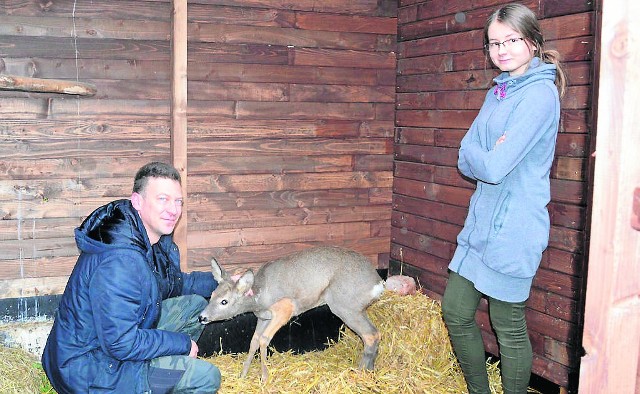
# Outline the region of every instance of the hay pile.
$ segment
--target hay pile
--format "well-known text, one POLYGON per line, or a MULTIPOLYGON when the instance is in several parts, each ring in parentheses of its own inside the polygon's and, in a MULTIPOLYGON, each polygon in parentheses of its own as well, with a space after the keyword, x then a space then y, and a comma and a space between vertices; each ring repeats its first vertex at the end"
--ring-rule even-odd
MULTIPOLYGON (((359 337, 348 329, 344 330, 339 340, 323 351, 295 355, 289 352, 283 353, 274 352, 268 359, 269 379, 265 384, 261 384, 259 360, 256 356, 246 379, 239 379, 246 353, 235 355, 217 355, 207 360, 219 367, 223 376, 220 394, 249 393, 324 393, 467 393, 466 385, 461 371, 453 354, 446 329, 442 320, 440 304, 424 295, 400 296, 388 291, 368 309, 368 314, 381 333, 382 338, 375 371, 371 372, 356 369, 361 356, 363 346, 359 337)), ((502 393, 497 364, 487 364, 493 393, 502 393)))
POLYGON ((53 392, 48 389, 49 384, 43 370, 41 369, 39 361, 36 357, 21 349, 0 346, 0 393, 7 394, 28 394, 53 392))

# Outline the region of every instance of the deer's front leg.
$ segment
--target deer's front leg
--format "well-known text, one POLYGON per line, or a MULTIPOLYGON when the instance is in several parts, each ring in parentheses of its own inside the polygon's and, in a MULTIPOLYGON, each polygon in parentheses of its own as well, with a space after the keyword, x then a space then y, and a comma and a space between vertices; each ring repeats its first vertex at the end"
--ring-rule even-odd
POLYGON ((268 323, 259 339, 262 373, 261 377, 263 382, 266 382, 268 378, 268 372, 266 364, 267 349, 270 342, 277 331, 290 320, 294 312, 295 308, 292 300, 285 298, 273 304, 269 309, 271 311, 272 319, 268 321, 268 323))
POLYGON ((269 324, 269 320, 264 320, 259 318, 257 322, 256 328, 252 337, 247 357, 243 365, 243 369, 240 376, 242 378, 246 377, 250 367, 250 365, 258 348, 260 345, 260 339, 265 329, 269 324))

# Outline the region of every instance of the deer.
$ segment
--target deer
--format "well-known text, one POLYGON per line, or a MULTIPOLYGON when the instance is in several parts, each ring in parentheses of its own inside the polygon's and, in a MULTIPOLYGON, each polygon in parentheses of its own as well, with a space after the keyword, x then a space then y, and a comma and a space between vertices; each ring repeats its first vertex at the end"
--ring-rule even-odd
POLYGON ((256 351, 260 348, 261 379, 266 382, 269 376, 266 364, 268 346, 273 337, 291 318, 316 307, 326 305, 348 327, 360 337, 364 345, 363 353, 359 365, 360 369, 373 370, 381 335, 366 313, 367 308, 379 298, 384 290, 384 282, 366 257, 356 251, 334 246, 318 246, 303 250, 266 263, 255 273, 250 268, 240 276, 233 279, 212 257, 211 263, 212 273, 219 286, 212 292, 208 306, 199 314, 199 321, 203 324, 230 319, 245 312, 253 312, 258 319, 240 377, 246 378, 256 351))

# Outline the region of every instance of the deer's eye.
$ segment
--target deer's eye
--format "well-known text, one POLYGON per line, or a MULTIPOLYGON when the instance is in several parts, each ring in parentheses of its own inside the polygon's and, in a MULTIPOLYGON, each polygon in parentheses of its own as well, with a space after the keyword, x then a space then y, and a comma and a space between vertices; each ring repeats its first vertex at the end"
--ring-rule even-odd
POLYGON ((227 305, 228 301, 225 299, 224 299, 220 301, 221 305, 227 305))

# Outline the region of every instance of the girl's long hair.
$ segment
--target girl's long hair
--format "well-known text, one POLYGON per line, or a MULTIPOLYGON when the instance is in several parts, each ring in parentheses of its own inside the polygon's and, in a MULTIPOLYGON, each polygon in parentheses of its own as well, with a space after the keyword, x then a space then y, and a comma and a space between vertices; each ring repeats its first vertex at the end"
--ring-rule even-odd
POLYGON ((566 91, 567 81, 566 74, 560 60, 560 55, 558 51, 554 50, 546 50, 544 47, 544 40, 539 23, 534 12, 524 5, 516 3, 512 3, 504 6, 494 11, 487 20, 484 30, 484 40, 485 48, 489 41, 488 34, 488 28, 494 21, 498 21, 507 25, 521 34, 526 41, 535 45, 536 49, 534 54, 539 57, 544 63, 556 64, 556 78, 555 82, 561 99, 566 91))

